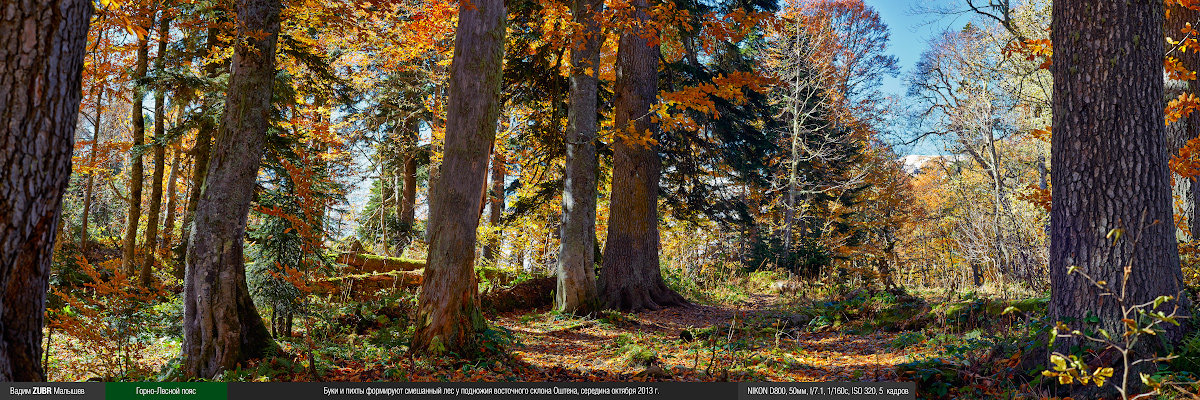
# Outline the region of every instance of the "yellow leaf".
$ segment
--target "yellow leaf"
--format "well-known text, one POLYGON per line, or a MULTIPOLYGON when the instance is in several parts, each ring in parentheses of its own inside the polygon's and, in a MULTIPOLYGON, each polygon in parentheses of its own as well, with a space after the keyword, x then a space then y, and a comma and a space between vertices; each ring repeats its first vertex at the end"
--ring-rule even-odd
POLYGON ((1109 231, 1105 238, 1111 238, 1114 243, 1119 240, 1123 234, 1124 230, 1120 228, 1116 228, 1109 231))
POLYGON ((1113 377, 1113 368, 1109 367, 1104 368, 1098 368, 1093 374, 1093 380, 1097 387, 1102 387, 1107 378, 1113 377))
POLYGON ((1058 354, 1054 354, 1050 356, 1050 360, 1054 367, 1054 370, 1059 372, 1067 370, 1065 358, 1058 354))

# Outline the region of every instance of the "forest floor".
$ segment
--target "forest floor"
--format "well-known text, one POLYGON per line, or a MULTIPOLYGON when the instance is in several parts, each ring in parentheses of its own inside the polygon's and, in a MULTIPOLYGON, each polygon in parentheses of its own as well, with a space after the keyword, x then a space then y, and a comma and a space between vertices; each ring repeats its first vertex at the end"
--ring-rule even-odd
MULTIPOLYGON (((1044 308, 1044 299, 1015 303, 968 296, 955 300, 938 291, 933 293, 858 289, 841 291, 811 290, 780 295, 775 292, 777 277, 754 275, 681 291, 695 303, 685 306, 632 313, 605 311, 584 318, 551 311, 543 290, 536 305, 510 311, 484 313, 492 328, 482 335, 483 356, 417 356, 408 352, 416 295, 411 291, 390 292, 367 299, 328 297, 311 303, 311 318, 297 319, 292 333, 275 336, 285 355, 252 362, 215 379, 229 381, 861 381, 917 380, 923 385, 947 390, 967 384, 983 387, 1013 371, 1017 358, 1008 350, 1024 342, 1010 331, 1033 320, 1000 313, 1009 305, 1019 305, 1022 311, 1044 308), (980 367, 980 360, 1002 368, 980 367)), ((47 364, 53 380, 179 380, 182 303, 176 296, 143 300, 103 296, 58 313, 77 316, 55 329, 47 364)))
POLYGON ((780 298, 774 295, 753 294, 740 305, 695 305, 629 314, 629 319, 615 323, 584 322, 572 321, 566 323, 549 313, 512 313, 500 316, 495 323, 514 332, 523 344, 513 352, 520 359, 543 369, 567 368, 612 377, 626 376, 689 381, 728 380, 805 381, 887 381, 897 379, 895 366, 919 355, 915 348, 901 349, 889 347, 898 334, 878 332, 858 336, 838 331, 812 332, 796 331, 762 335, 762 325, 777 326, 782 323, 776 316, 780 298), (706 340, 694 337, 707 329, 714 337, 706 340))
MULTIPOLYGON (((751 294, 736 305, 694 305, 633 313, 604 313, 590 319, 551 313, 548 307, 489 315, 490 323, 507 337, 504 354, 473 360, 456 360, 444 358, 394 358, 388 363, 372 363, 359 357, 340 359, 319 379, 330 381, 396 380, 401 381, 886 381, 898 380, 896 365, 937 355, 926 346, 892 346, 902 334, 877 331, 853 334, 837 329, 812 330, 805 326, 791 326, 786 299, 770 294, 751 294)), ((298 373, 281 379, 308 380, 312 378, 298 373)))

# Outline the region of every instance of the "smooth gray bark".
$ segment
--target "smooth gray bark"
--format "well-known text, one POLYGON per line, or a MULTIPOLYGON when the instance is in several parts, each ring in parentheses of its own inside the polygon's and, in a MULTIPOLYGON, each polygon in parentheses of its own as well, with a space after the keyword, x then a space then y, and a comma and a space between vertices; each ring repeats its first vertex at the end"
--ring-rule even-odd
POLYGON ((602 39, 600 33, 598 17, 603 7, 603 0, 575 0, 572 4, 572 14, 581 31, 572 36, 579 41, 573 44, 570 97, 566 143, 566 168, 564 180, 562 234, 555 295, 555 309, 560 312, 573 313, 588 313, 598 306, 595 266, 597 174, 598 167, 595 142, 597 131, 597 74, 599 70, 599 55, 602 39))
POLYGON ((439 169, 440 177, 432 188, 428 226, 429 242, 428 264, 418 303, 416 327, 411 347, 413 352, 472 354, 478 351, 477 332, 487 327, 479 308, 478 285, 473 268, 479 219, 478 209, 485 185, 489 151, 493 143, 500 113, 500 96, 505 34, 506 10, 503 0, 475 0, 471 2, 461 2, 450 79, 443 163, 439 169))

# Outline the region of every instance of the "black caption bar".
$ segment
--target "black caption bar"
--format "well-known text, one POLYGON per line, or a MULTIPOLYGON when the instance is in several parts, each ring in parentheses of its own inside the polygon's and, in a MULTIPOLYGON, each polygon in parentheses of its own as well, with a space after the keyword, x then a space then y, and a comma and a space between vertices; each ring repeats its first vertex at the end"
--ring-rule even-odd
POLYGON ((736 399, 736 384, 712 384, 669 382, 644 383, 638 382, 555 383, 551 382, 456 382, 434 383, 402 383, 381 382, 377 383, 229 383, 229 399, 262 400, 262 396, 292 400, 342 400, 378 398, 434 400, 457 399, 503 399, 514 400, 521 399, 544 400, 589 399, 692 400, 712 398, 736 399))
POLYGON ((912 382, 870 382, 850 383, 820 382, 798 383, 743 383, 739 384, 738 400, 780 400, 787 399, 798 400, 802 399, 827 400, 880 400, 884 399, 915 400, 916 396, 916 384, 912 382))
POLYGON ((0 398, 9 399, 44 400, 104 400, 106 387, 104 383, 77 382, 73 383, 59 383, 55 382, 45 383, 17 383, 5 382, 0 385, 4 389, 0 394, 0 398))
POLYGON ((373 382, 354 383, 332 382, 269 383, 177 382, 121 382, 99 383, 85 382, 81 383, 0 383, 0 398, 30 400, 263 400, 273 399, 294 400, 370 400, 376 399, 413 400, 477 399, 482 400, 560 400, 583 399, 606 400, 696 400, 718 399, 739 400, 916 400, 915 382, 811 383, 697 383, 675 382, 459 382, 425 383, 373 382))

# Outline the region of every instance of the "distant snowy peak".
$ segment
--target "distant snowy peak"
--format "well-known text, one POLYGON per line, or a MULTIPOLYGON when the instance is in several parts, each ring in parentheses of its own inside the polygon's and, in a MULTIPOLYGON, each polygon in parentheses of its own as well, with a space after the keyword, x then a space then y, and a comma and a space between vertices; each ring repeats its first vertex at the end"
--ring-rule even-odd
POLYGON ((904 172, 910 175, 914 175, 919 174, 924 167, 931 161, 936 160, 946 160, 953 161, 958 158, 953 156, 931 155, 908 155, 901 158, 900 161, 904 172))

